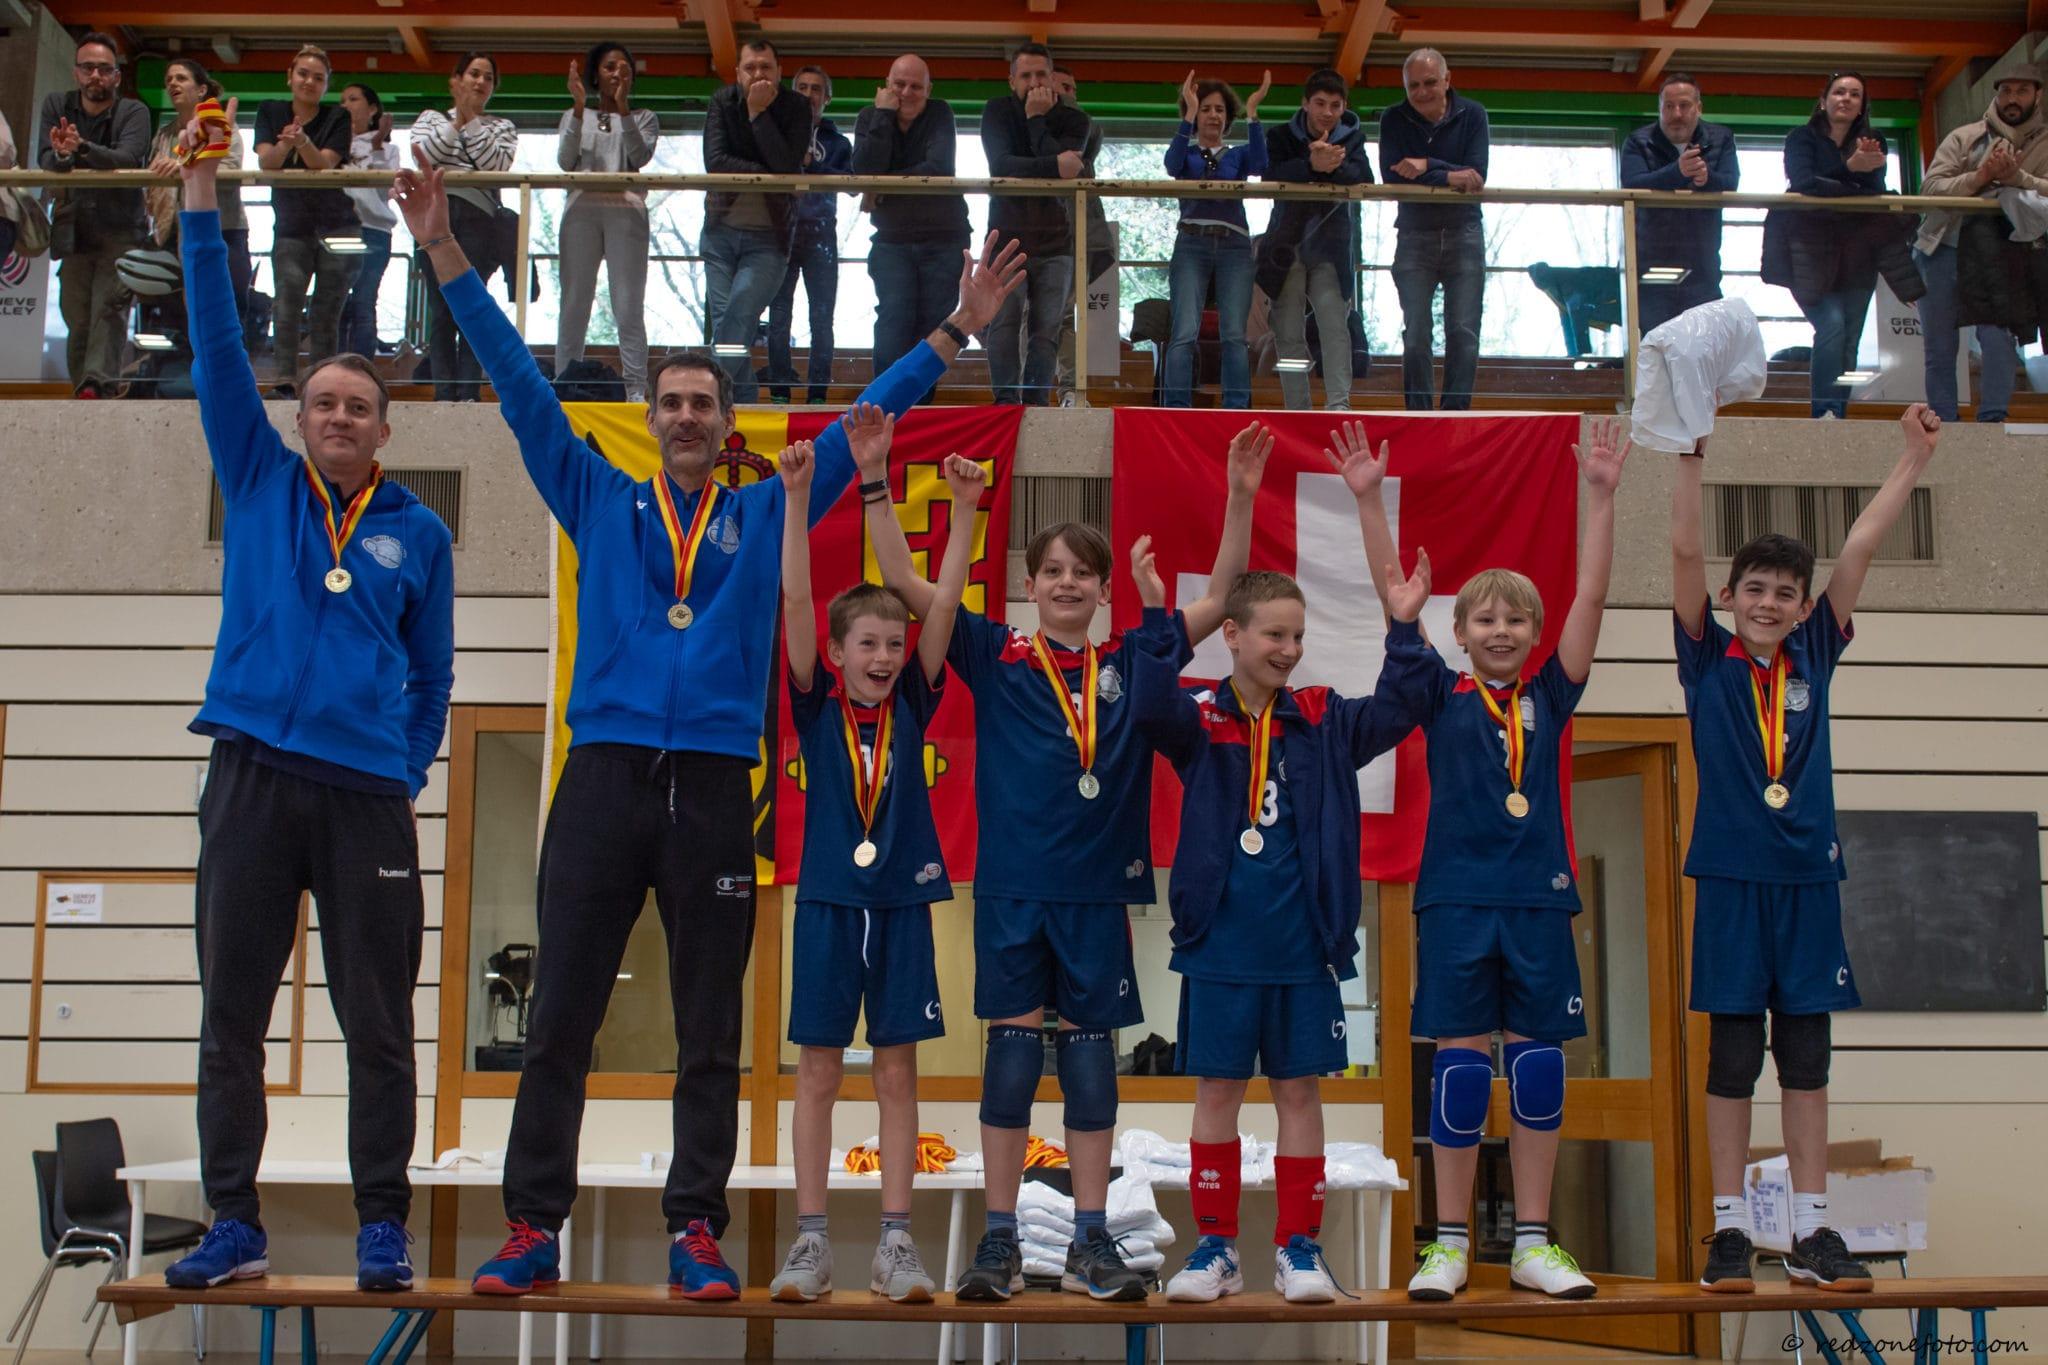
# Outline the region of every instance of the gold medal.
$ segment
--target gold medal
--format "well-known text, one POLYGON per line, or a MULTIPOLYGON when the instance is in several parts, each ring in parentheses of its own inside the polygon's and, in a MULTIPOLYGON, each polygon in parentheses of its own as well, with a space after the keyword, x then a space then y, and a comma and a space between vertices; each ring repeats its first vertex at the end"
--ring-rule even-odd
POLYGON ((1505 707, 1495 699, 1492 689, 1475 675, 1471 675, 1474 686, 1494 721, 1501 726, 1506 750, 1506 766, 1511 790, 1504 800, 1505 810, 1515 819, 1526 819, 1532 806, 1521 790, 1526 762, 1528 737, 1523 726, 1521 709, 1523 685, 1519 680, 1508 694, 1505 707))
POLYGON ((1773 809, 1784 809, 1792 798, 1789 789, 1783 784, 1774 782, 1764 789, 1763 796, 1765 803, 1773 809))
POLYGON ((1247 828, 1241 834, 1238 841, 1241 849, 1248 855, 1255 856, 1262 852, 1265 842, 1262 834, 1257 828, 1247 828))
POLYGON ((688 529, 683 528, 666 472, 657 472, 653 482, 664 529, 671 544, 675 571, 673 590, 675 601, 666 614, 669 625, 678 630, 686 630, 694 623, 695 613, 687 603, 694 572, 694 565, 711 522, 713 509, 720 496, 720 485, 707 478, 688 529))
POLYGON ((667 620, 672 627, 678 630, 688 629, 694 622, 694 613, 691 607, 684 602, 678 601, 667 610, 667 620))
POLYGON ((1095 799, 1100 793, 1100 784, 1091 771, 1096 757, 1097 723, 1096 709, 1099 665, 1097 652, 1093 643, 1084 643, 1080 704, 1077 708, 1062 671, 1054 660, 1042 630, 1034 633, 1032 640, 1033 654, 1041 672, 1052 686, 1057 703, 1073 737, 1082 773, 1076 788, 1084 799, 1095 799))
POLYGON ((1761 667, 1745 656, 1768 782, 1763 791, 1764 802, 1773 810, 1784 809, 1790 801, 1790 790, 1782 781, 1786 754, 1786 698, 1789 673, 1789 658, 1781 645, 1776 651, 1768 667, 1761 667))
POLYGON ((343 549, 355 532, 383 477, 381 466, 372 461, 369 479, 351 500, 337 525, 334 502, 325 480, 309 458, 302 457, 306 474, 315 497, 322 509, 325 530, 335 567, 324 575, 323 582, 329 593, 340 594, 348 592, 354 583, 352 573, 341 566, 343 549))
POLYGON ((1078 780, 1077 787, 1079 793, 1084 799, 1093 800, 1099 796, 1101 789, 1099 780, 1090 772, 1084 772, 1078 780))
POLYGON ((878 710, 871 765, 860 744, 859 723, 843 678, 839 685, 843 738, 852 770, 856 810, 863 827, 863 838, 852 853, 856 867, 867 868, 877 860, 878 848, 870 837, 889 768, 893 739, 894 691, 882 699, 878 710))
POLYGON ((856 866, 862 868, 867 868, 875 862, 878 855, 878 850, 876 844, 870 840, 864 840, 857 845, 853 853, 853 860, 856 866))
POLYGON ((343 568, 337 567, 328 572, 324 577, 324 585, 330 593, 341 594, 350 590, 353 581, 351 572, 343 568))
POLYGON ((1527 818, 1531 808, 1529 800, 1520 791, 1513 791, 1505 799, 1505 808, 1510 815, 1517 819, 1527 818))

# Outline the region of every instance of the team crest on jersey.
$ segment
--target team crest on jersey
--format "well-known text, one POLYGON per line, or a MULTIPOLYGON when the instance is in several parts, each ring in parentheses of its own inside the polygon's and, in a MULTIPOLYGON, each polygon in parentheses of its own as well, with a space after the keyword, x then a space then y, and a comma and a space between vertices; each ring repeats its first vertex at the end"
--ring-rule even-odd
POLYGON ((1536 715, 1533 697, 1523 696, 1518 703, 1524 730, 1534 731, 1536 727, 1536 715))
POLYGON ((395 570, 400 567, 405 555, 403 543, 394 537, 386 535, 376 535, 362 541, 363 549, 382 567, 395 570))
POLYGON ((1143 876, 1145 872, 1145 863, 1141 860, 1135 860, 1125 868, 1125 875, 1127 879, 1135 879, 1143 876))
POLYGON ((1563 891, 1569 888, 1571 884, 1571 876, 1566 873, 1559 873, 1553 877, 1551 883, 1553 890, 1563 891))
POLYGON ((1124 688, 1120 673, 1114 664, 1105 663, 1099 667, 1097 685, 1098 699, 1107 702, 1119 701, 1124 694, 1124 688))
POLYGON ((740 535, 736 519, 729 515, 721 515, 715 519, 708 529, 708 540, 723 552, 729 555, 735 554, 740 547, 740 535))
POLYGON ((1793 712, 1803 712, 1809 708, 1811 691, 1810 684, 1804 679, 1794 677, 1787 680, 1785 701, 1786 709, 1793 712))
POLYGON ((927 863, 915 874, 915 882, 919 885, 925 885, 940 879, 943 874, 943 870, 938 863, 927 863))

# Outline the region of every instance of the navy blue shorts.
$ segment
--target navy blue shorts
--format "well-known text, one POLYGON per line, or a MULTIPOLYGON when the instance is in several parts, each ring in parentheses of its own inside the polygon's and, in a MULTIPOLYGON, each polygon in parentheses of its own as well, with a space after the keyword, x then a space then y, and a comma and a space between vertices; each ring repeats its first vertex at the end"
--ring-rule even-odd
POLYGON ((1689 1009, 1701 1013, 1762 1014, 1768 1009, 1790 1015, 1819 1014, 1861 1005, 1843 940, 1839 882, 1774 884, 1705 877, 1696 879, 1689 1009))
POLYGON ((872 910, 800 900, 794 921, 789 1041, 800 1046, 844 1048, 853 1042, 857 1022, 865 1006, 867 1044, 876 1048, 908 1044, 943 1036, 946 1031, 937 983, 929 905, 872 910))
POLYGON ((1023 1017, 1052 1007, 1062 1020, 1087 1030, 1132 1027, 1142 1021, 1127 910, 1122 905, 976 897, 974 935, 976 965, 975 1014, 985 1020, 1023 1017))
POLYGON ((1558 1043, 1586 1035, 1581 985, 1570 911, 1484 906, 1436 905, 1417 912, 1417 983, 1410 1032, 1415 1038, 1475 1037, 1503 1029, 1537 1041, 1558 1043))
POLYGON ((1224 983, 1184 977, 1182 981, 1176 1059, 1179 1073, 1204 1078, 1238 1080, 1261 1075, 1275 1080, 1339 1073, 1348 1065, 1346 1023, 1338 983, 1328 976, 1316 982, 1284 984, 1224 983))

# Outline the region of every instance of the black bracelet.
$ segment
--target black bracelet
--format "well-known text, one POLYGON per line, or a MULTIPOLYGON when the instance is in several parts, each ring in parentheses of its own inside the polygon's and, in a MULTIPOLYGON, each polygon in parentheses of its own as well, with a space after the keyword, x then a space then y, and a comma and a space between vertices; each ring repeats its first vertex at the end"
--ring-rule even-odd
POLYGON ((872 496, 863 496, 861 500, 864 505, 871 505, 891 502, 891 498, 885 493, 872 496))
POLYGON ((938 330, 953 340, 962 351, 968 348, 970 340, 969 335, 949 320, 939 322, 938 330))
POLYGON ((877 495, 886 496, 889 492, 889 486, 886 478, 862 482, 859 486, 859 492, 864 502, 877 495))

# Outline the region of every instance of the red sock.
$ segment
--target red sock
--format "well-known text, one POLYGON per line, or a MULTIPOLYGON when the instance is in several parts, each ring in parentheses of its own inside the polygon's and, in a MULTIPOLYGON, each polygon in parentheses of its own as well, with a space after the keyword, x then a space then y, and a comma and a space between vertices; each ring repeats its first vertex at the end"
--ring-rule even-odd
POLYGON ((1241 1181, 1241 1142, 1237 1137, 1227 1142, 1217 1143, 1191 1142, 1191 1197, 1200 1235, 1238 1237, 1241 1181))
POLYGON ((1325 1160, 1323 1156, 1295 1157, 1282 1155, 1274 1157, 1278 1215, 1274 1240, 1277 1246, 1285 1246, 1294 1235, 1302 1235, 1314 1240, 1319 1237, 1325 1194, 1325 1160))

